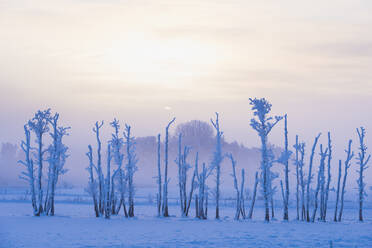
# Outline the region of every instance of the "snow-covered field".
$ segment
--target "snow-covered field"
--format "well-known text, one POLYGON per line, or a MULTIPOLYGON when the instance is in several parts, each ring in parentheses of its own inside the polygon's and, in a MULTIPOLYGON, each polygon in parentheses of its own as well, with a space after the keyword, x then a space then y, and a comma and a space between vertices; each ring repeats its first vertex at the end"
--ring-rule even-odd
MULTIPOLYGON (((56 207, 57 217, 33 217, 31 213, 31 207, 29 202, 19 201, 0 201, 0 247, 8 248, 13 247, 165 247, 317 247, 330 247, 330 242, 335 247, 372 247, 372 209, 365 209, 366 223, 360 223, 356 222, 357 210, 350 208, 345 209, 345 221, 341 223, 334 223, 330 221, 326 223, 305 223, 293 221, 286 223, 279 220, 268 223, 262 222, 263 208, 258 208, 255 212, 255 219, 251 221, 236 221, 232 219, 234 209, 226 206, 222 208, 222 220, 218 221, 212 219, 203 221, 192 218, 178 218, 179 210, 178 205, 172 205, 169 212, 177 216, 165 219, 155 217, 156 207, 145 203, 135 207, 136 219, 126 219, 120 215, 109 220, 94 217, 93 210, 91 204, 73 203, 58 203, 56 207)), ((281 210, 277 209, 277 216, 281 218, 281 210)), ((294 216, 294 209, 291 209, 292 220, 294 216)), ((209 215, 214 215, 211 208, 209 215)), ((333 214, 330 210, 329 217, 333 214)))

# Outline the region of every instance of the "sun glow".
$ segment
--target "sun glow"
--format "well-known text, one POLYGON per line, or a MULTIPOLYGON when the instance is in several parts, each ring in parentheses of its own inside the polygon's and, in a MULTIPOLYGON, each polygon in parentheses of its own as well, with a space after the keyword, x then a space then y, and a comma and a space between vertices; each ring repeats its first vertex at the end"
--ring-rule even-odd
POLYGON ((210 47, 198 40, 186 39, 157 39, 153 37, 147 37, 143 34, 134 33, 124 39, 115 41, 105 50, 103 62, 106 66, 110 67, 113 72, 119 74, 124 79, 131 81, 131 80, 142 83, 182 84, 186 80, 192 77, 199 77, 206 73, 214 67, 217 62, 215 48, 210 47))

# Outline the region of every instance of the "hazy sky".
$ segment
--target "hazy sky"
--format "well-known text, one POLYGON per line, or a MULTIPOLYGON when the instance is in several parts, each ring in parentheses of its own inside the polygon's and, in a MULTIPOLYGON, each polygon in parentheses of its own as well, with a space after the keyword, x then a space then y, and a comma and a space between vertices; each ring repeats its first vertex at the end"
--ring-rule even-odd
MULTIPOLYGON (((61 119, 73 128, 69 142, 78 149, 84 149, 92 136, 91 129, 94 122, 101 119, 108 121, 115 117, 134 126, 133 131, 137 136, 153 135, 161 131, 171 117, 176 116, 178 122, 193 119, 209 120, 216 110, 221 113, 221 124, 227 139, 235 139, 250 146, 259 144, 256 135, 248 126, 251 115, 248 97, 266 97, 272 102, 274 114, 288 113, 291 142, 297 132, 310 143, 317 132, 331 130, 335 137, 334 142, 341 156, 348 138, 356 138, 355 128, 363 124, 369 133, 367 142, 372 145, 372 120, 370 112, 372 104, 372 1, 346 0, 310 1, 184 0, 134 1, 106 0, 0 0, 0 141, 18 142, 23 136, 22 124, 38 109, 48 107, 61 113, 61 119)), ((279 127, 273 134, 272 141, 279 145, 282 140, 282 131, 279 127)))

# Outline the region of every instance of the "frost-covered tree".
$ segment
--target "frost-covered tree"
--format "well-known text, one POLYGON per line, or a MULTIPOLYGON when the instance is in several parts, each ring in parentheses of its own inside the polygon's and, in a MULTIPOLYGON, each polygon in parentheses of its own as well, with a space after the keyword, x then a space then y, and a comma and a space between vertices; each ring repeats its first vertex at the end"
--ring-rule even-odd
POLYGON ((325 174, 324 175, 325 168, 325 159, 327 158, 328 154, 328 149, 327 147, 324 151, 322 145, 320 145, 320 154, 321 158, 320 159, 320 163, 318 172, 317 183, 317 187, 316 187, 314 199, 315 199, 314 207, 311 221, 314 222, 315 220, 318 207, 318 195, 320 190, 321 192, 321 202, 323 198, 324 200, 324 194, 325 174))
POLYGON ((134 196, 135 192, 134 183, 133 177, 134 179, 134 174, 137 170, 137 165, 136 165, 138 161, 135 151, 135 145, 134 138, 131 134, 131 126, 130 126, 126 124, 125 127, 124 135, 125 141, 126 155, 127 161, 126 168, 126 172, 128 184, 128 205, 129 203, 128 216, 130 217, 134 217, 134 196))
POLYGON ((213 155, 213 159, 211 165, 211 167, 215 170, 216 174, 216 188, 215 192, 216 196, 216 213, 215 218, 218 219, 220 218, 219 211, 220 192, 221 168, 221 164, 223 160, 222 149, 222 144, 221 144, 223 133, 220 129, 219 120, 219 115, 216 111, 216 119, 214 120, 212 119, 210 120, 212 124, 216 131, 216 141, 215 150, 213 155))
POLYGON ((43 167, 44 155, 47 151, 47 149, 43 149, 44 144, 43 143, 43 137, 49 130, 49 122, 51 115, 50 109, 48 109, 43 111, 39 110, 35 115, 28 123, 30 130, 33 131, 36 137, 37 147, 37 153, 36 162, 38 166, 37 180, 38 200, 38 207, 37 211, 36 216, 40 216, 41 213, 43 213, 43 196, 42 177, 43 167))
POLYGON ((356 171, 359 173, 359 177, 357 181, 358 185, 359 193, 359 221, 363 221, 363 204, 364 198, 366 194, 365 191, 364 174, 364 170, 368 168, 367 165, 371 157, 371 155, 367 155, 367 147, 365 143, 365 129, 364 127, 360 127, 360 129, 356 129, 357 131, 358 136, 359 140, 359 150, 358 154, 357 163, 359 166, 359 170, 356 171))
POLYGON ((166 127, 165 134, 165 153, 164 164, 165 162, 164 171, 164 175, 163 190, 163 194, 162 213, 163 217, 169 217, 168 206, 168 185, 169 181, 168 176, 168 155, 169 135, 169 129, 172 123, 174 123, 174 122, 176 118, 173 118, 168 124, 166 127))
POLYGON ((182 132, 178 136, 178 155, 175 161, 178 167, 178 182, 179 186, 180 204, 181 215, 187 218, 189 210, 193 194, 195 184, 196 172, 198 160, 198 152, 197 155, 196 162, 194 172, 192 178, 190 189, 190 193, 187 195, 187 183, 188 171, 191 167, 187 161, 188 156, 190 151, 190 147, 186 146, 182 150, 182 132))
POLYGON ((248 216, 249 219, 252 219, 253 215, 253 212, 255 204, 257 192, 257 188, 259 181, 258 172, 256 172, 255 175, 255 180, 253 192, 252 200, 248 216))
POLYGON ((63 142, 63 137, 69 134, 67 132, 71 127, 63 127, 58 125, 59 114, 57 112, 49 121, 52 126, 52 131, 50 134, 53 142, 48 149, 48 158, 47 160, 49 164, 48 173, 48 185, 45 203, 44 206, 44 210, 47 215, 54 215, 55 211, 54 201, 55 195, 55 191, 59 176, 66 173, 68 171, 64 167, 67 157, 68 157, 67 152, 68 148, 63 142))
POLYGON ((105 218, 108 219, 110 218, 111 214, 111 202, 112 204, 110 190, 111 172, 111 162, 112 158, 111 151, 111 145, 112 144, 108 143, 107 150, 107 169, 105 183, 105 197, 104 201, 105 209, 105 218))
POLYGON ((284 208, 283 219, 288 221, 289 217, 288 213, 289 197, 289 160, 292 154, 292 153, 288 148, 288 137, 287 118, 287 114, 285 114, 284 117, 284 138, 285 142, 284 143, 284 150, 278 160, 278 162, 284 165, 285 185, 285 193, 284 190, 284 186, 283 189, 283 204, 284 208))
POLYGON ((122 167, 124 158, 123 149, 124 143, 123 138, 119 137, 120 127, 119 120, 115 119, 109 124, 113 127, 114 131, 111 136, 110 145, 112 152, 112 156, 114 160, 115 167, 112 175, 110 181, 111 191, 110 189, 111 213, 114 214, 118 214, 123 205, 123 211, 126 218, 128 215, 125 202, 126 180, 122 167), (116 195, 116 190, 117 192, 116 186, 117 182, 119 185, 119 189, 120 201, 116 195))
POLYGON ((17 162, 24 166, 25 166, 26 171, 22 171, 20 178, 26 180, 29 184, 31 195, 31 199, 33 211, 34 215, 35 215, 39 212, 38 210, 38 206, 36 200, 35 181, 34 170, 34 162, 32 158, 32 154, 31 149, 32 151, 31 142, 31 134, 29 129, 27 125, 24 125, 25 139, 25 140, 21 142, 21 148, 25 154, 25 158, 24 161, 21 160, 17 162))
POLYGON ((94 169, 96 168, 93 161, 93 153, 91 145, 88 145, 88 151, 86 154, 89 160, 89 166, 86 168, 89 173, 88 193, 92 196, 93 203, 94 205, 94 209, 96 217, 99 217, 100 215, 97 198, 97 191, 98 185, 96 179, 95 181, 94 172, 93 168, 94 169))
POLYGON ((335 208, 334 217, 334 222, 337 222, 338 207, 340 191, 340 185, 342 173, 342 162, 343 161, 339 160, 339 164, 338 177, 337 185, 336 196, 335 208))
POLYGON ((322 210, 322 214, 321 219, 324 221, 326 221, 326 217, 328 205, 329 192, 330 188, 331 176, 331 169, 332 151, 332 146, 331 135, 329 131, 328 134, 328 151, 327 170, 327 181, 326 185, 324 198, 322 210))
POLYGON ((302 222, 306 217, 305 198, 305 179, 304 170, 305 148, 306 144, 303 142, 304 143, 299 143, 299 149, 298 147, 300 154, 299 165, 299 175, 301 191, 301 218, 302 222))
POLYGON ((236 210, 234 219, 238 221, 241 215, 244 220, 246 216, 245 214, 244 199, 243 195, 244 187, 244 170, 243 168, 241 172, 242 174, 241 186, 239 190, 238 182, 236 174, 236 161, 231 153, 227 154, 227 156, 230 160, 232 165, 232 174, 231 174, 233 178, 234 188, 236 192, 236 210))
POLYGON ((157 139, 157 166, 158 172, 157 181, 158 185, 157 202, 157 206, 158 216, 161 216, 161 212, 162 194, 162 186, 161 167, 161 138, 160 134, 158 134, 157 139))
POLYGON ((260 138, 261 142, 261 178, 261 182, 263 194, 265 205, 265 220, 268 221, 270 220, 269 207, 269 202, 272 195, 270 182, 271 182, 270 164, 267 143, 268 136, 272 129, 282 118, 281 116, 269 117, 268 114, 270 113, 272 105, 264 98, 260 99, 254 98, 256 99, 250 99, 250 105, 252 105, 252 109, 256 118, 251 118, 251 127, 256 130, 260 138))
POLYGON ((344 163, 344 175, 342 187, 341 196, 340 210, 338 218, 339 223, 342 219, 343 210, 344 204, 344 196, 346 192, 345 190, 347 177, 348 173, 348 169, 350 168, 351 164, 351 160, 354 156, 354 152, 352 152, 351 148, 352 144, 352 140, 350 139, 348 143, 348 147, 345 151, 347 155, 346 159, 344 163))
POLYGON ((209 175, 208 170, 205 164, 206 163, 203 163, 201 172, 199 174, 198 165, 198 152, 197 154, 195 164, 195 168, 197 181, 198 189, 198 193, 199 194, 195 195, 196 217, 200 219, 207 219, 207 214, 208 194, 208 189, 206 184, 206 180, 209 175))
POLYGON ((300 183, 299 164, 299 146, 298 135, 296 135, 296 142, 294 146, 293 146, 295 149, 295 156, 294 160, 296 168, 296 219, 299 220, 300 218, 300 183))
POLYGON ((22 172, 20 178, 25 179, 29 184, 31 195, 31 199, 34 215, 39 216, 43 214, 49 215, 54 215, 55 211, 54 203, 55 191, 59 176, 65 173, 64 165, 68 156, 67 153, 68 148, 63 142, 63 137, 67 135, 68 128, 58 126, 59 113, 57 113, 52 117, 50 109, 42 111, 40 110, 36 112, 35 116, 24 125, 25 139, 21 144, 21 148, 25 155, 25 159, 18 162, 25 167, 26 171, 22 172), (44 142, 44 135, 50 131, 50 125, 52 125, 52 131, 49 133, 52 141, 49 145, 44 142), (48 171, 47 178, 43 177, 44 165, 44 161, 48 162, 48 171), (32 147, 31 143, 32 137, 32 132, 36 137, 36 148, 32 147), (34 174, 37 169, 37 176, 34 174), (46 182, 45 186, 42 182, 46 182))
POLYGON ((102 164, 101 166, 102 161, 101 152, 102 146, 100 138, 100 128, 103 126, 104 122, 98 123, 98 121, 96 121, 94 129, 93 127, 93 131, 96 135, 97 145, 97 160, 96 167, 98 179, 98 205, 100 214, 101 216, 104 212, 104 178, 102 170, 102 164))
POLYGON ((310 201, 311 197, 310 193, 310 187, 313 176, 312 173, 312 168, 315 152, 316 147, 321 134, 319 133, 317 137, 315 138, 311 153, 310 158, 309 167, 309 171, 307 180, 306 193, 306 218, 307 222, 310 222, 310 201))

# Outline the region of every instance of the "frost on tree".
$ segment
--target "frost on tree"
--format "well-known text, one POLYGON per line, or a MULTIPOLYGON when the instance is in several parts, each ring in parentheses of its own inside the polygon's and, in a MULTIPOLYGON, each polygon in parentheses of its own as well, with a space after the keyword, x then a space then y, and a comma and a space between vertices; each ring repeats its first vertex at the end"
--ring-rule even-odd
POLYGON ((302 221, 307 218, 306 217, 305 196, 305 181, 304 166, 305 148, 306 144, 304 143, 300 143, 298 139, 298 135, 296 135, 296 142, 294 146, 296 153, 295 159, 296 171, 296 183, 297 181, 296 190, 297 214, 297 220, 301 219, 302 221))
POLYGON ((326 221, 326 217, 328 205, 328 201, 330 188, 331 176, 331 169, 332 151, 332 146, 331 135, 329 131, 328 134, 328 151, 327 170, 327 181, 326 185, 325 192, 323 195, 322 202, 321 216, 321 220, 326 221))
POLYGON ((198 152, 196 157, 195 164, 195 169, 197 181, 198 190, 198 194, 195 195, 195 205, 196 217, 200 219, 207 219, 208 198, 208 188, 206 184, 206 181, 210 174, 211 170, 208 170, 205 164, 206 163, 203 163, 201 172, 199 172, 198 165, 198 152))
POLYGON ((110 179, 110 199, 111 214, 117 215, 123 206, 123 210, 124 216, 128 217, 125 200, 126 182, 126 177, 124 176, 124 172, 122 167, 124 158, 123 149, 124 143, 123 138, 119 136, 120 128, 119 121, 115 119, 109 124, 113 127, 114 131, 111 136, 111 140, 109 142, 111 146, 112 152, 113 162, 114 164, 113 173, 110 179), (118 183, 118 189, 115 187, 118 183))
POLYGON ((158 176, 156 177, 158 185, 157 202, 157 210, 158 216, 161 216, 161 212, 162 196, 162 186, 161 167, 161 136, 162 135, 158 134, 157 139, 157 164, 158 176))
POLYGON ((285 121, 284 128, 284 136, 285 140, 284 145, 284 150, 278 160, 279 163, 284 165, 285 185, 285 191, 283 185, 281 185, 282 189, 282 194, 284 210, 283 217, 284 221, 289 219, 288 209, 289 201, 289 160, 292 154, 292 153, 288 148, 288 139, 287 118, 287 114, 283 116, 285 121))
POLYGON ((325 159, 327 158, 328 154, 328 148, 327 148, 324 150, 322 145, 320 145, 320 157, 321 155, 319 168, 318 170, 317 185, 314 198, 315 200, 313 212, 311 220, 313 222, 315 221, 316 215, 318 208, 318 199, 319 191, 321 194, 320 196, 321 200, 321 205, 324 198, 324 194, 325 176, 325 172, 324 174, 325 168, 325 159))
POLYGON ((244 194, 243 196, 244 188, 244 184, 245 178, 244 173, 244 169, 241 170, 241 185, 239 190, 239 187, 238 182, 236 174, 236 161, 231 153, 227 155, 231 162, 232 166, 232 174, 234 186, 234 188, 236 192, 236 208, 235 215, 234 219, 238 221, 241 215, 243 220, 244 218, 245 220, 246 216, 244 204, 244 194))
POLYGON ((186 217, 188 216, 189 211, 196 182, 195 182, 197 170, 198 156, 197 152, 194 171, 191 182, 189 194, 187 191, 188 172, 191 167, 191 165, 187 162, 187 158, 190 152, 190 147, 186 146, 182 149, 182 133, 180 133, 178 137, 178 155, 175 161, 177 165, 178 169, 178 180, 179 192, 180 204, 181 216, 186 217))
POLYGON ((213 155, 213 159, 211 164, 211 168, 216 171, 216 187, 215 191, 216 197, 216 213, 215 218, 218 219, 220 218, 219 212, 220 192, 221 169, 221 164, 223 159, 222 150, 222 146, 221 141, 223 133, 220 129, 219 120, 219 115, 216 111, 216 119, 214 120, 212 119, 210 120, 212 124, 216 131, 216 140, 215 151, 213 155))
POLYGON ((271 189, 271 179, 269 155, 268 147, 268 136, 272 129, 282 118, 281 116, 269 117, 268 114, 270 113, 272 105, 264 98, 258 99, 257 98, 253 99, 250 98, 250 105, 252 105, 252 108, 255 118, 252 118, 250 124, 253 129, 257 131, 261 141, 261 183, 264 200, 265 208, 265 220, 268 221, 270 220, 269 206, 269 202, 271 198, 272 194, 271 189))
POLYGON ((363 221, 363 205, 364 197, 366 196, 364 178, 364 171, 368 168, 367 165, 371 157, 371 155, 367 155, 367 147, 365 143, 365 136, 366 132, 364 127, 360 127, 357 131, 358 136, 359 140, 359 150, 357 160, 357 164, 359 165, 359 169, 357 172, 359 173, 359 177, 357 181, 358 185, 359 193, 359 221, 363 221))
POLYGON ((93 130, 96 135, 97 145, 97 160, 96 165, 94 162, 92 145, 88 145, 88 153, 86 154, 89 160, 89 165, 87 169, 89 173, 89 185, 88 190, 92 197, 95 211, 96 217, 104 216, 109 219, 111 215, 117 215, 122 207, 125 217, 129 217, 128 211, 127 211, 125 198, 129 180, 131 181, 130 185, 130 189, 128 194, 130 203, 131 217, 134 215, 134 192, 133 175, 136 170, 136 166, 137 160, 134 151, 134 139, 130 133, 130 126, 126 125, 126 129, 124 133, 126 140, 127 163, 125 168, 123 168, 124 154, 123 155, 124 141, 120 134, 120 128, 119 121, 115 119, 110 123, 114 130, 107 145, 106 178, 103 174, 103 168, 102 163, 100 131, 103 125, 103 121, 100 123, 96 122, 93 130))
POLYGON ((18 162, 25 167, 26 171, 22 172, 20 178, 25 179, 29 184, 31 195, 31 199, 34 215, 39 216, 43 214, 50 215, 54 215, 55 211, 54 203, 55 191, 59 176, 65 173, 64 165, 68 156, 67 153, 68 148, 63 143, 63 137, 67 135, 67 131, 69 128, 58 126, 59 113, 56 113, 53 117, 49 108, 43 111, 39 110, 35 115, 24 127, 25 139, 21 144, 21 148, 25 155, 25 159, 18 162), (49 132, 52 142, 52 143, 48 145, 44 143, 44 135, 49 132), (43 175, 44 161, 48 161, 48 174, 46 179, 43 175), (36 148, 31 146, 32 132, 35 136, 36 148), (52 132, 50 129, 50 124, 52 127, 52 132), (44 196, 44 192, 46 192, 45 199, 44 196), (37 171, 37 175, 35 175, 35 171, 37 171), (42 182, 46 182, 45 186, 42 182))
POLYGON ((134 196, 135 192, 134 181, 134 174, 137 170, 137 164, 138 160, 135 151, 135 145, 134 138, 131 133, 131 126, 130 126, 126 124, 125 126, 124 137, 125 141, 126 157, 127 161, 126 168, 126 173, 128 185, 128 205, 129 203, 128 216, 130 217, 134 217, 134 196))
POLYGON ((253 215, 253 212, 255 204, 257 192, 257 188, 259 181, 258 172, 256 172, 255 175, 255 181, 254 186, 252 199, 249 212, 248 217, 250 219, 252 219, 253 215))
MULTIPOLYGON (((354 152, 351 149, 352 144, 352 140, 350 139, 348 143, 348 147, 345 151, 347 155, 346 159, 344 163, 344 176, 342 186, 341 196, 340 211, 338 217, 338 219, 339 223, 342 219, 343 210, 344 204, 344 196, 346 192, 346 190, 345 190, 348 172, 349 167, 350 169, 351 164, 351 160, 354 156, 354 152)), ((335 215, 337 215, 337 204, 336 207, 336 211, 335 215)), ((339 171, 339 176, 340 178, 341 174, 339 171)), ((336 203, 338 203, 337 201, 336 203)))
POLYGON ((309 168, 308 176, 307 180, 306 193, 306 218, 307 222, 309 222, 311 221, 310 216, 310 200, 311 196, 310 187, 312 180, 313 176, 312 173, 312 169, 315 153, 316 147, 321 134, 319 133, 317 137, 315 138, 311 153, 310 157, 309 168))
POLYGON ((168 124, 166 127, 165 134, 165 155, 164 162, 165 164, 164 169, 164 173, 163 192, 162 213, 162 216, 165 217, 169 217, 168 204, 168 185, 169 181, 168 176, 168 155, 169 135, 169 129, 171 125, 175 120, 175 118, 173 118, 168 124))

